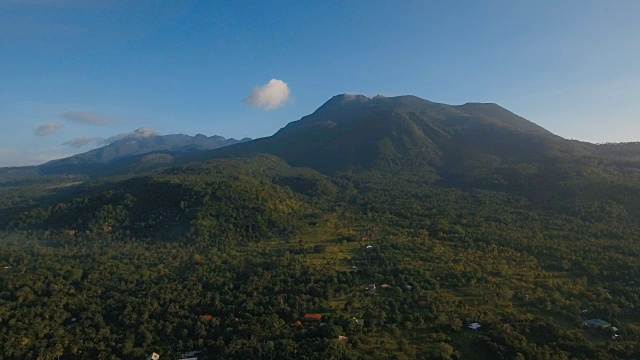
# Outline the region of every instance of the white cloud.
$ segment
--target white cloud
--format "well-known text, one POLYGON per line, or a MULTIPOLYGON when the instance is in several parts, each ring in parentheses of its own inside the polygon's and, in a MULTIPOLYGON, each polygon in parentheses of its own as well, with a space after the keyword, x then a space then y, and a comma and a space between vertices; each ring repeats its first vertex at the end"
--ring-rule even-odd
POLYGON ((79 138, 75 138, 68 141, 62 144, 63 145, 67 145, 78 148, 88 145, 92 143, 98 143, 103 139, 99 137, 81 137, 79 138))
POLYGON ((282 106, 291 99, 291 93, 288 84, 281 80, 275 79, 271 79, 266 85, 255 87, 249 95, 244 101, 247 104, 256 107, 262 107, 267 111, 274 110, 282 106))
POLYGON ((40 126, 34 130, 34 134, 38 136, 44 136, 49 135, 53 133, 62 128, 63 128, 63 125, 59 123, 55 122, 49 122, 51 123, 47 123, 40 126))
POLYGON ((103 146, 108 145, 117 141, 128 138, 142 138, 154 136, 158 135, 157 129, 150 127, 142 127, 130 132, 120 133, 107 138, 99 137, 85 137, 75 138, 68 141, 62 144, 78 148, 94 143, 99 146, 103 146))
POLYGON ((117 122, 117 120, 100 114, 89 112, 67 112, 62 114, 62 117, 66 120, 74 122, 92 125, 101 125, 99 126, 109 125, 117 122))
POLYGON ((108 145, 117 141, 127 138, 141 138, 153 136, 157 136, 158 134, 157 129, 150 127, 142 127, 132 132, 122 133, 97 141, 98 145, 108 145))

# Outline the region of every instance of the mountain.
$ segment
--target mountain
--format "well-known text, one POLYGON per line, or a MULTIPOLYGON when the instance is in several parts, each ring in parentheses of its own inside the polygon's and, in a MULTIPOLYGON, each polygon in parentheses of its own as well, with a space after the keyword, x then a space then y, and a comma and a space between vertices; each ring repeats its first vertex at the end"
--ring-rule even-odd
POLYGON ((427 183, 444 187, 466 189, 479 189, 504 192, 524 197, 537 206, 563 207, 568 211, 575 211, 576 202, 590 202, 597 198, 615 199, 625 206, 629 212, 640 215, 640 206, 634 204, 635 195, 639 194, 637 184, 640 179, 640 162, 637 154, 638 144, 596 145, 562 138, 527 120, 493 103, 470 103, 456 106, 432 102, 414 96, 376 97, 343 94, 332 98, 311 114, 289 124, 272 136, 215 150, 200 152, 189 157, 193 161, 232 156, 248 156, 260 153, 276 155, 294 167, 307 167, 329 176, 350 176, 371 187, 382 188, 401 179, 415 183, 427 183))
POLYGON ((107 164, 125 157, 163 151, 168 152, 184 152, 218 148, 251 140, 247 138, 241 140, 237 140, 232 138, 226 139, 220 136, 207 136, 200 134, 193 136, 178 134, 173 135, 135 136, 129 136, 102 147, 80 154, 66 158, 48 162, 44 166, 57 166, 71 164, 97 164, 95 163, 107 164))
POLYGON ((390 167, 397 169, 415 167, 430 168, 437 173, 454 167, 468 157, 497 157, 503 160, 523 160, 551 156, 588 154, 590 150, 581 143, 564 139, 521 117, 495 104, 472 103, 456 106, 436 103, 413 96, 381 97, 370 98, 360 95, 338 95, 328 101, 313 113, 289 124, 272 136, 210 152, 211 155, 241 155, 264 152, 281 157, 294 166, 310 167, 328 174, 333 174, 348 171, 390 167))
MULTIPOLYGON (((457 106, 437 103, 411 96, 369 98, 361 95, 339 95, 332 98, 311 114, 289 124, 270 137, 249 141, 226 140, 218 137, 176 135, 126 138, 105 147, 69 158, 51 162, 40 167, 47 174, 66 174, 82 173, 97 177, 117 174, 146 175, 176 168, 176 182, 186 163, 208 175, 207 167, 229 158, 238 159, 247 167, 255 167, 255 161, 265 154, 293 168, 308 168, 335 179, 347 180, 346 188, 352 185, 362 192, 376 192, 393 184, 401 189, 408 185, 458 189, 464 191, 493 191, 523 198, 536 208, 550 208, 574 214, 582 213, 575 204, 589 204, 606 199, 622 206, 627 214, 640 215, 640 190, 636 184, 640 179, 640 162, 632 156, 638 145, 595 145, 565 139, 493 103, 469 103, 457 106), (230 145, 211 150, 199 150, 234 143, 230 145)), ((295 189, 309 183, 307 179, 290 179, 285 182, 274 180, 284 175, 277 173, 266 180, 295 189)), ((61 181, 71 183, 83 180, 63 176, 61 181)), ((199 174, 199 181, 207 182, 207 175, 199 174)), ((270 168, 260 164, 261 170, 270 168)))
POLYGON ((144 169, 160 164, 169 164, 173 162, 175 157, 198 151, 213 149, 249 141, 248 138, 237 140, 232 138, 226 139, 220 136, 207 136, 200 134, 193 136, 178 134, 158 136, 159 135, 145 136, 134 131, 131 135, 102 147, 80 154, 66 158, 51 161, 39 167, 42 173, 47 174, 74 173, 97 174, 111 174, 116 169, 127 168, 136 169, 144 169))

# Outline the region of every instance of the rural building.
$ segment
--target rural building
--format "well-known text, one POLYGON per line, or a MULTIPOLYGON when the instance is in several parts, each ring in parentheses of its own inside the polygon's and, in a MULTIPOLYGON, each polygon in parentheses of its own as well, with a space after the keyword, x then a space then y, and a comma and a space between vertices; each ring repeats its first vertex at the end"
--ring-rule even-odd
POLYGON ((591 327, 602 328, 607 328, 611 327, 611 324, 603 320, 599 319, 591 319, 585 321, 584 324, 591 327))
POLYGON ((196 355, 200 354, 202 352, 200 351, 188 351, 186 352, 181 354, 180 356, 180 360, 196 360, 198 359, 196 355))
POLYGON ((475 331, 481 327, 481 325, 479 323, 475 322, 470 324, 469 323, 468 328, 469 328, 475 331))
POLYGON ((320 321, 323 315, 321 314, 317 314, 307 313, 309 314, 305 314, 304 319, 306 321, 320 321))
POLYGON ((363 318, 353 318, 352 326, 352 330, 355 331, 362 331, 365 321, 363 318))
POLYGON ((158 360, 160 359, 160 355, 154 352, 146 358, 148 359, 146 360, 158 360))

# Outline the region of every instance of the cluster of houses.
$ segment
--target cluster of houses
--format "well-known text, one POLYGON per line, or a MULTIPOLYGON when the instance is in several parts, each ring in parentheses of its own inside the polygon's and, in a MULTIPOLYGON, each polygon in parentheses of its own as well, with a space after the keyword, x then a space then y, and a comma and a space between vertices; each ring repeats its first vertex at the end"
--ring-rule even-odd
MULTIPOLYGON (((375 294, 378 288, 375 284, 372 284, 365 286, 364 289, 367 293, 372 295, 375 294)), ((382 284, 378 287, 381 289, 388 290, 391 286, 387 284, 382 284)))

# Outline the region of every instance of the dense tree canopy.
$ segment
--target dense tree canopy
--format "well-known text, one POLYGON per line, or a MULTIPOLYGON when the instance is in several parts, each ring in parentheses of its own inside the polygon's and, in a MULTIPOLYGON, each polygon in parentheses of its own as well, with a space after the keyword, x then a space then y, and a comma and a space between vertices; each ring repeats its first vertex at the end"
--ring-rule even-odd
POLYGON ((277 157, 263 156, 215 160, 143 175, 103 179, 67 186, 51 186, 50 182, 4 187, 0 215, 4 231, 0 236, 0 355, 6 359, 140 359, 154 351, 169 359, 189 350, 202 351, 201 358, 410 359, 414 358, 471 359, 623 359, 640 355, 640 292, 640 221, 637 215, 640 191, 636 175, 618 176, 615 163, 593 164, 570 162, 487 165, 492 160, 470 156, 457 183, 423 175, 420 171, 370 171, 329 177, 307 169, 292 168, 277 157), (619 329, 586 327, 585 319, 600 318, 619 329), (304 321, 305 313, 323 313, 321 321, 304 321), (483 325, 477 332, 466 327, 473 321, 483 325))

